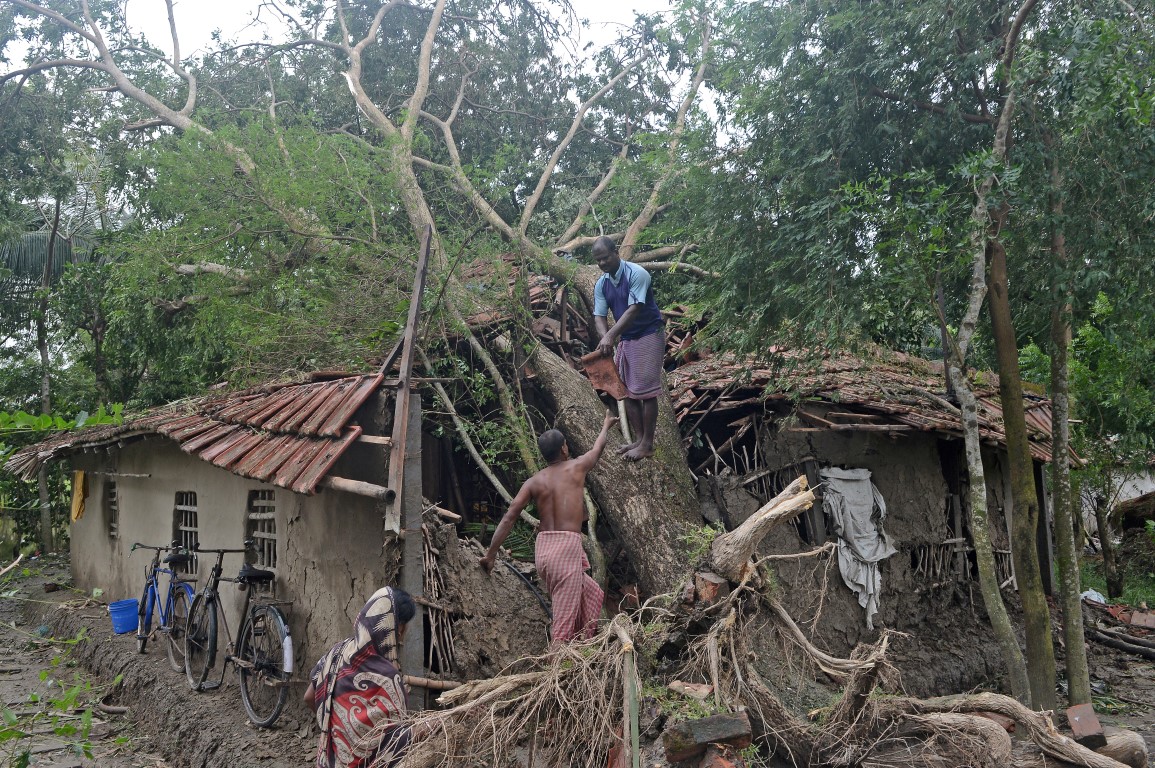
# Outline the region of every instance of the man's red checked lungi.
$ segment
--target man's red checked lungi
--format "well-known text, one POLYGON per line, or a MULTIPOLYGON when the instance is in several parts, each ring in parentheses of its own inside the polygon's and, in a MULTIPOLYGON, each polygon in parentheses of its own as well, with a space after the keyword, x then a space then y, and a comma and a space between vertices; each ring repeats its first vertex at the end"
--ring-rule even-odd
POLYGON ((594 634, 602 606, 604 594, 602 588, 585 572, 590 566, 583 549, 581 534, 573 532, 548 531, 539 533, 536 540, 535 561, 538 573, 548 588, 551 597, 553 617, 551 632, 553 642, 567 642, 572 639, 587 639, 594 634))

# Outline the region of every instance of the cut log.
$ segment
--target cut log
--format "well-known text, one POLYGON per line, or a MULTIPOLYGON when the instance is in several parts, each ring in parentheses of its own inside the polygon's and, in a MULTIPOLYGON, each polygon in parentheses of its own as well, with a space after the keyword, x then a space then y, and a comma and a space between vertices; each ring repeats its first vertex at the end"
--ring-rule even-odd
POLYGON ((665 731, 662 738, 667 760, 671 762, 681 762, 703 755, 710 744, 726 744, 740 750, 750 745, 752 738, 750 722, 745 711, 732 714, 722 714, 700 719, 680 722, 665 731))
POLYGON ((810 507, 816 498, 810 489, 805 476, 800 476, 777 496, 762 507, 735 530, 717 536, 712 543, 709 554, 709 562, 715 570, 735 583, 739 583, 743 580, 757 546, 774 527, 791 519, 801 511, 810 507))
POLYGON ((1089 634, 1093 640, 1109 647, 1128 652, 1148 659, 1155 660, 1155 649, 1132 643, 1118 635, 1109 635, 1103 632, 1097 630, 1089 634))
POLYGON ((1096 749, 1098 753, 1104 755, 1132 768, 1147 768, 1149 757, 1147 746, 1142 735, 1133 731, 1109 726, 1104 726, 1104 733, 1107 742, 1106 746, 1096 749))

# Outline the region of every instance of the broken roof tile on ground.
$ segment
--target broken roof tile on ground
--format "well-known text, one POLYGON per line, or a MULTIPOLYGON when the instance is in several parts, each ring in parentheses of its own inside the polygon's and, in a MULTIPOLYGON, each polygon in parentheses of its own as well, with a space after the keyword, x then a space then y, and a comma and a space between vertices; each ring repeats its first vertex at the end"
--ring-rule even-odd
POLYGON ((6 470, 31 480, 42 465, 73 452, 156 434, 173 440, 185 452, 235 474, 311 495, 334 463, 361 434, 361 428, 349 422, 356 411, 384 382, 383 374, 362 375, 343 375, 327 380, 274 384, 225 395, 212 395, 159 407, 126 419, 120 425, 105 425, 66 432, 15 453, 7 463, 6 470))

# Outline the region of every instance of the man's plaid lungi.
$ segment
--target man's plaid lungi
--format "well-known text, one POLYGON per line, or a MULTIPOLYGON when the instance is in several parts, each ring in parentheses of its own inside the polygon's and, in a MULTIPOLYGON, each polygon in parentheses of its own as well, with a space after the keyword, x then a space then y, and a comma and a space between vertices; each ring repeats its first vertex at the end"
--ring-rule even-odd
POLYGON ((590 566, 583 549, 581 534, 574 532, 548 531, 538 533, 535 550, 535 561, 538 573, 548 588, 551 597, 553 617, 551 633, 553 643, 567 642, 573 638, 586 639, 594 634, 602 606, 604 594, 602 588, 585 572, 590 566))

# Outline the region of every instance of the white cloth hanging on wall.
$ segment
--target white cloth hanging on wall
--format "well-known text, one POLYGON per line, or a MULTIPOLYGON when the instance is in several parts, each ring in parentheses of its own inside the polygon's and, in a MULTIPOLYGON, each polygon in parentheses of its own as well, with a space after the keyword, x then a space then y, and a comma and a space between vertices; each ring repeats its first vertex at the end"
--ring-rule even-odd
POLYGON ((824 484, 823 503, 825 512, 830 515, 838 542, 839 569, 846 585, 857 594, 860 605, 865 609, 867 628, 873 630, 873 616, 878 612, 881 579, 878 562, 896 553, 883 528, 886 511, 885 500, 870 480, 871 472, 863 468, 851 469, 827 468, 819 471, 819 475, 824 484))

